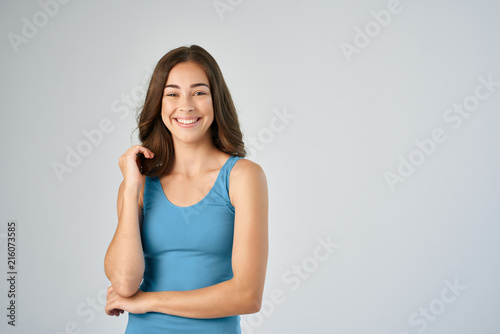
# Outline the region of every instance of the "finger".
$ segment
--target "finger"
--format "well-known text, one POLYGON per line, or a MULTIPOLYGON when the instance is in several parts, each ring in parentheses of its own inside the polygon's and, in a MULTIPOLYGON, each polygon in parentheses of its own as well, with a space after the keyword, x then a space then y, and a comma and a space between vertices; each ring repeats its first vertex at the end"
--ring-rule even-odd
POLYGON ((130 159, 138 160, 137 159, 138 155, 142 153, 146 158, 152 158, 154 157, 154 153, 150 150, 140 145, 135 145, 131 147, 119 158, 119 164, 123 161, 130 159))
POLYGON ((107 297, 108 299, 114 296, 115 295, 117 294, 112 290, 110 290, 109 292, 108 290, 107 297))
POLYGON ((147 148, 141 145, 135 145, 131 147, 127 153, 131 155, 133 154, 138 155, 136 154, 142 153, 145 155, 149 155, 153 153, 152 151, 151 151, 147 148))
POLYGON ((106 314, 110 315, 111 316, 116 316, 117 311, 118 309, 113 305, 115 304, 110 303, 105 306, 105 310, 106 314))
POLYGON ((108 299, 105 306, 105 311, 108 315, 113 308, 112 305, 112 302, 108 299))
POLYGON ((118 298, 118 294, 117 296, 116 293, 111 293, 107 299, 107 305, 110 304, 114 303, 118 298))
POLYGON ((109 305, 111 304, 106 304, 105 309, 105 313, 108 315, 112 315, 112 310, 113 308, 109 305))
POLYGON ((133 154, 137 155, 136 156, 141 153, 147 158, 152 158, 154 157, 154 153, 152 151, 145 147, 140 145, 135 145, 133 150, 129 153, 133 154))
POLYGON ((112 293, 112 294, 106 303, 106 307, 108 310, 117 309, 122 309, 122 303, 120 297, 114 293, 112 293))
POLYGON ((115 316, 118 316, 124 313, 124 310, 118 309, 113 309, 112 311, 115 316))
POLYGON ((141 145, 140 148, 146 152, 148 156, 152 157, 154 156, 154 152, 153 152, 149 149, 141 145))

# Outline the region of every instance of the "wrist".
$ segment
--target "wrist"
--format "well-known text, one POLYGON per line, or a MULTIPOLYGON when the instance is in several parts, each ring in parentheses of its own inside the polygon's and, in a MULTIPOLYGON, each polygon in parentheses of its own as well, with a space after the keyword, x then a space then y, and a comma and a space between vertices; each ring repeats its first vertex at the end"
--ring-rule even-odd
POLYGON ((140 183, 130 182, 125 182, 124 180, 124 193, 127 194, 138 195, 141 189, 141 185, 140 183))
POLYGON ((156 312, 155 297, 155 292, 144 292, 146 312, 156 312))

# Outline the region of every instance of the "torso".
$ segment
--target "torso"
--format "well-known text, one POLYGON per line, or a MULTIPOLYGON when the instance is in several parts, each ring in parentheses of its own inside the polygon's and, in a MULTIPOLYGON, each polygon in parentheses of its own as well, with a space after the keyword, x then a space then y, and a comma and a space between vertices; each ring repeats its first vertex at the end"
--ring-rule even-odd
POLYGON ((209 170, 201 175, 189 178, 179 174, 170 174, 159 177, 164 193, 170 202, 179 207, 186 207, 191 206, 201 201, 210 191, 214 185, 221 168, 230 156, 230 155, 222 152, 221 153, 218 159, 218 167, 215 169, 209 170))
MULTIPOLYGON (((143 203, 144 223, 141 228, 141 239, 145 261, 145 269, 140 289, 145 292, 156 291, 182 291, 199 289, 230 280, 233 276, 232 265, 232 257, 236 207, 229 204, 230 194, 226 192, 234 171, 245 159, 233 159, 229 155, 216 153, 211 157, 211 162, 204 165, 205 171, 194 177, 186 179, 174 173, 156 177, 146 177, 143 194, 139 196, 143 203), (175 208, 184 204, 187 208, 175 208), (165 195, 163 188, 168 190, 165 195)), ((198 333, 240 333, 240 315, 208 319, 181 317, 155 312, 148 312, 141 314, 129 313, 126 333, 163 333, 167 332, 198 333)), ((234 181, 241 179, 241 172, 234 175, 234 181)), ((238 189, 238 182, 234 182, 233 189, 238 189)))

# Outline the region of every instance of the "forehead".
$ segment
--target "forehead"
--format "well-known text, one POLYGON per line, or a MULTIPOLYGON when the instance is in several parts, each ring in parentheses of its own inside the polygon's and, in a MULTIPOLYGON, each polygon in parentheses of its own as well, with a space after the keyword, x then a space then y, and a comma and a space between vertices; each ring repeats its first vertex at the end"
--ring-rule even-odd
POLYGON ((171 69, 167 78, 166 84, 175 84, 182 85, 183 83, 187 84, 192 83, 204 83, 209 84, 208 78, 206 74, 204 69, 197 63, 192 61, 186 61, 188 62, 183 62, 176 65, 171 69))

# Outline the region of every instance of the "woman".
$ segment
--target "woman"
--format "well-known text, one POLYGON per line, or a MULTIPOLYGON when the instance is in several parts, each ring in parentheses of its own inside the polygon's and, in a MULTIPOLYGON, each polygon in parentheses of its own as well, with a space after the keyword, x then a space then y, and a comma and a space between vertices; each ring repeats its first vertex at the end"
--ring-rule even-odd
POLYGON ((261 306, 268 257, 268 195, 266 178, 261 166, 245 158, 245 151, 235 107, 218 65, 211 55, 199 45, 180 47, 169 52, 159 61, 153 73, 143 108, 138 118, 139 137, 143 145, 134 145, 119 158, 119 165, 124 178, 117 195, 118 225, 105 257, 105 272, 112 285, 108 289, 106 314, 118 316, 125 311, 129 312, 126 334, 143 333, 153 334, 158 333, 240 333, 240 315, 258 312, 261 306))

